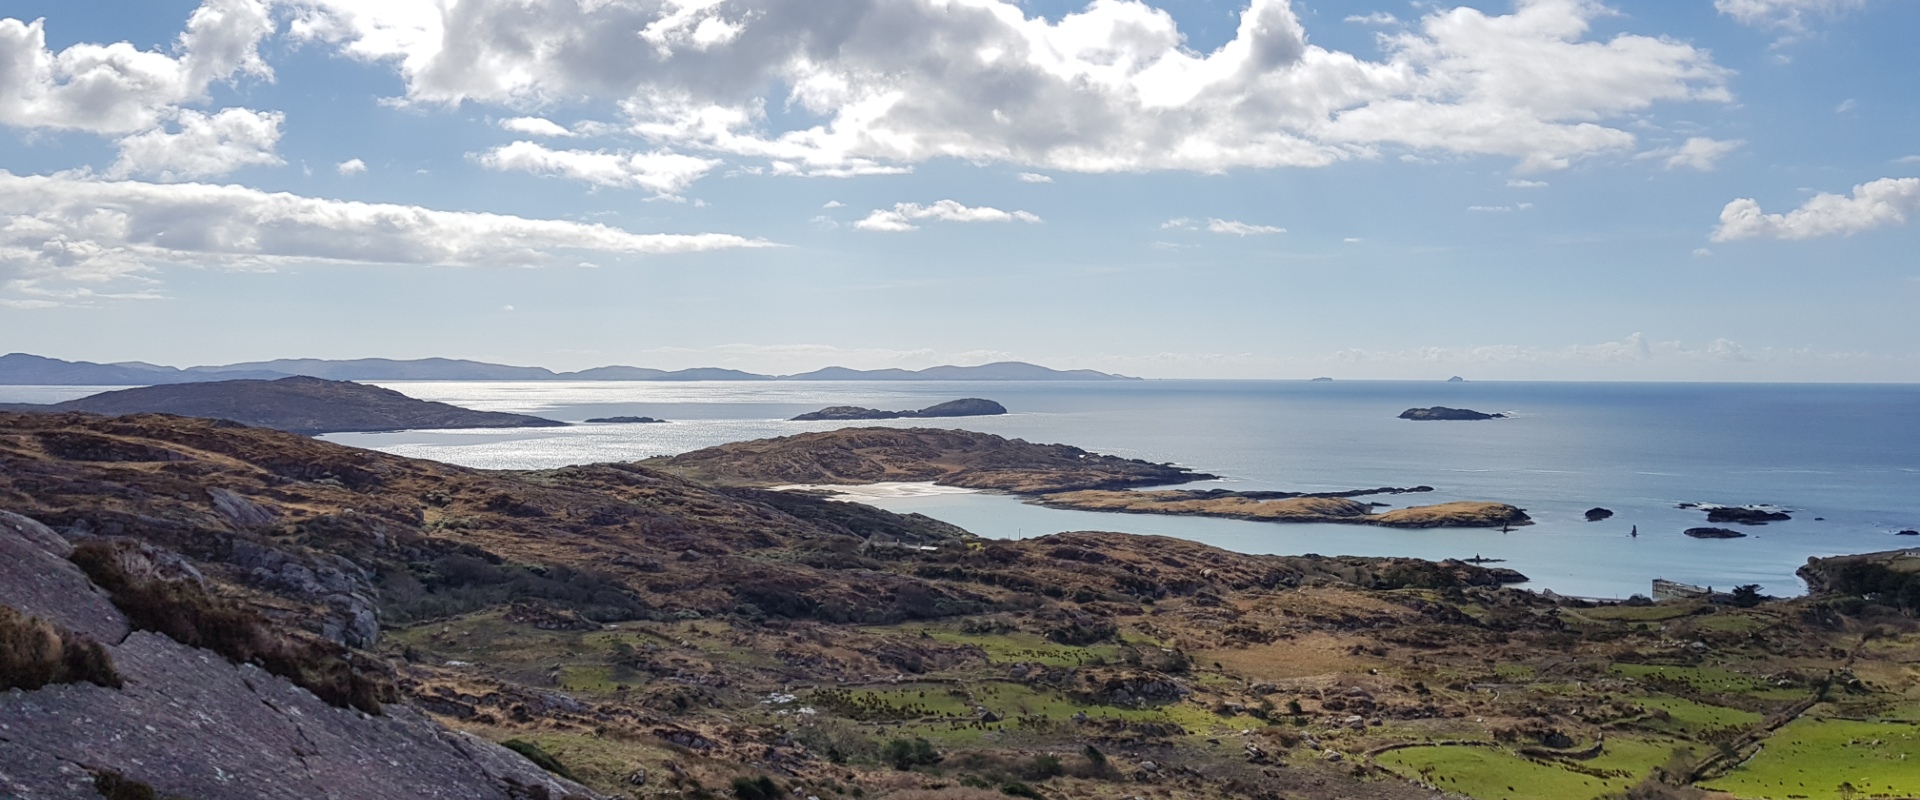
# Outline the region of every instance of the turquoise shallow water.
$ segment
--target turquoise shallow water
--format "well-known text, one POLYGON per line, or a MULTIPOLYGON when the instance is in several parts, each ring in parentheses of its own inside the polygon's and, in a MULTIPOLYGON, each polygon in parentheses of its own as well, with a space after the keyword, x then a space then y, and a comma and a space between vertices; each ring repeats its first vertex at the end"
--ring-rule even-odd
POLYGON ((782 421, 795 414, 837 403, 910 409, 961 397, 986 397, 1006 403, 1013 415, 945 421, 957 427, 1190 466, 1223 476, 1226 488, 1320 490, 1428 484, 1439 492, 1374 498, 1397 505, 1453 499, 1493 499, 1523 506, 1539 523, 1506 534, 1480 530, 1400 530, 1077 512, 1036 508, 1005 496, 970 494, 870 499, 886 509, 926 513, 988 536, 1034 536, 1061 530, 1102 529, 1178 536, 1246 552, 1502 558, 1535 580, 1531 586, 1593 597, 1645 593, 1652 577, 1719 586, 1757 582, 1776 595, 1802 591, 1792 572, 1810 556, 1920 546, 1920 539, 1892 536, 1900 528, 1920 528, 1920 386, 1365 382, 1147 381, 1118 383, 383 383, 417 397, 479 408, 533 413, 570 421, 621 413, 673 419, 668 425, 601 425, 518 432, 412 432, 328 436, 346 444, 488 468, 536 468, 674 453, 725 442, 839 426, 782 421), (1768 503, 1794 510, 1794 521, 1746 528, 1746 540, 1693 540, 1679 531, 1705 522, 1703 512, 1673 508, 1679 502, 1768 503), (1394 418, 1404 408, 1433 404, 1508 412, 1515 418, 1485 422, 1406 422, 1394 418), (1611 521, 1587 524, 1580 513, 1595 505, 1618 512, 1611 521))

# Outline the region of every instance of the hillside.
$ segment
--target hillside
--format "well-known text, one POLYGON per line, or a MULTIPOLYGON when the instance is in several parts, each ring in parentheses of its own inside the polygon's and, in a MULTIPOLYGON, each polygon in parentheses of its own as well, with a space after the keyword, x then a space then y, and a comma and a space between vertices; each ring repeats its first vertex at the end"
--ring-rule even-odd
POLYGON ((113 391, 41 407, 14 405, 7 409, 53 412, 82 412, 111 415, 154 413, 227 420, 249 425, 311 435, 336 432, 431 429, 551 427, 566 424, 524 415, 469 410, 443 403, 418 400, 389 389, 348 382, 305 377, 289 377, 276 380, 237 380, 155 386, 113 391))
MULTIPOLYGON (((1899 606, 1903 584, 1874 567, 1809 568, 1862 592, 1742 606, 1700 602, 1603 604, 1500 588, 1510 576, 1459 561, 1238 554, 1175 539, 1087 531, 994 542, 933 520, 797 493, 699 483, 644 465, 610 464, 531 472, 482 471, 358 450, 277 431, 162 415, 0 414, 0 507, 34 521, 0 517, 0 626, 43 644, 31 663, 0 649, 0 795, 90 797, 96 784, 213 800, 265 797, 801 797, 924 800, 1164 798, 1178 800, 1698 797, 1697 784, 1768 798, 1779 780, 1824 783, 1791 793, 1838 798, 1841 780, 1893 797, 1920 793, 1913 728, 1920 692, 1910 664, 1920 628, 1899 606), (535 763, 577 777, 585 789, 529 771, 535 763), (481 742, 510 743, 527 761, 481 742)), ((959 477, 998 454, 1059 447, 930 437, 920 446, 959 477)), ((868 456, 914 452, 898 442, 868 456)))

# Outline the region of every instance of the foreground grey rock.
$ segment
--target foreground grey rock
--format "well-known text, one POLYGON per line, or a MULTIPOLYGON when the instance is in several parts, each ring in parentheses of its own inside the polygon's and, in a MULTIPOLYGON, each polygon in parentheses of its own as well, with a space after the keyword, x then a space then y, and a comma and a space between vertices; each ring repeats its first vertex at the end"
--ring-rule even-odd
POLYGON ((421 798, 524 800, 598 797, 585 788, 546 773, 517 754, 473 736, 446 729, 412 708, 390 703, 381 717, 330 706, 305 690, 251 665, 236 665, 209 651, 191 648, 154 632, 127 632, 126 620, 74 565, 62 558, 65 541, 33 521, 0 511, 0 602, 102 640, 125 685, 120 689, 75 683, 0 694, 0 798, 97 798, 92 774, 106 769, 151 786, 161 795, 213 800, 260 798, 366 800, 421 798))

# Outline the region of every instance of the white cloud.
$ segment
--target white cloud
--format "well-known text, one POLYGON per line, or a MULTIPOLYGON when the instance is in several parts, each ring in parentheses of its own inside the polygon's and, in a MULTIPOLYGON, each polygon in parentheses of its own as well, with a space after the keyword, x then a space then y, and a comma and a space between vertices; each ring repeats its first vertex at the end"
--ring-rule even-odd
POLYGON ((242 108, 227 108, 210 116, 196 111, 182 109, 172 120, 179 130, 172 132, 158 128, 124 137, 119 142, 120 156, 107 174, 113 177, 140 175, 171 181, 221 176, 245 166, 279 165, 285 163, 274 153, 285 117, 281 112, 260 112, 242 108))
POLYGON ((350 176, 360 174, 366 172, 368 168, 365 162, 362 159, 355 158, 341 162, 336 165, 336 171, 343 176, 350 176))
POLYGON ((292 262, 338 262, 464 266, 539 266, 572 263, 562 254, 578 251, 625 255, 646 255, 761 246, 766 243, 726 234, 637 234, 609 226, 481 213, 440 211, 414 206, 327 200, 229 185, 94 180, 62 176, 19 176, 0 170, 0 282, 17 298, 48 301, 94 296, 96 286, 146 285, 143 275, 158 266, 177 264, 253 268, 292 262))
POLYGON ((911 222, 928 220, 957 222, 999 222, 1018 221, 1032 223, 1041 222, 1040 218, 1028 212, 1018 210, 1010 212, 990 207, 969 207, 947 198, 928 205, 909 203, 896 203, 892 209, 876 209, 865 218, 854 223, 854 227, 866 231, 899 232, 910 231, 919 228, 911 222))
POLYGON ((1214 218, 1207 221, 1206 229, 1210 233, 1240 236, 1282 234, 1287 232, 1284 228, 1214 218))
POLYGON ((1022 172, 1017 174, 1017 179, 1022 182, 1028 183, 1045 184, 1054 182, 1053 178, 1047 175, 1029 172, 1022 172))
POLYGON ((1357 244, 1362 243, 1364 239, 1357 237, 1347 237, 1343 239, 1343 243, 1350 244, 1357 244))
POLYGON ((1322 165, 1376 155, 1382 147, 1512 157, 1529 169, 1559 168, 1580 157, 1631 149, 1636 137, 1611 123, 1663 102, 1727 101, 1726 74, 1706 52, 1681 41, 1628 34, 1592 37, 1589 22, 1612 11, 1594 0, 1521 0, 1512 14, 1493 17, 1468 7, 1437 11, 1383 41, 1387 56, 1378 62, 1312 45, 1288 0, 1251 0, 1234 38, 1210 53, 1191 52, 1170 13, 1139 2, 1101 0, 1055 20, 1031 16, 1012 0, 848 0, 822 15, 815 0, 584 2, 577 0, 470 0, 446 4, 351 0, 285 0, 297 7, 293 35, 333 43, 352 56, 393 65, 405 79, 410 102, 449 104, 472 101, 511 107, 584 99, 620 102, 632 133, 677 150, 696 148, 770 163, 775 174, 861 174, 942 157, 1087 172, 1322 165), (804 113, 779 116, 823 121, 782 127, 765 110, 770 103, 804 113))
POLYGON ((1716 140, 1706 137, 1691 137, 1677 147, 1663 148, 1647 152, 1642 157, 1660 158, 1665 168, 1669 170, 1685 168, 1701 171, 1712 171, 1720 159, 1735 152, 1744 145, 1744 140, 1716 140))
POLYGON ((825 209, 832 209, 844 207, 845 204, 836 200, 830 200, 821 207, 825 209))
POLYGON ((654 152, 554 150, 530 141, 519 141, 492 150, 478 157, 478 162, 487 168, 502 171, 521 171, 582 181, 599 186, 648 189, 663 197, 673 197, 721 163, 716 160, 663 151, 654 152))
POLYGON ((1850 98, 1843 101, 1835 107, 1834 112, 1837 114, 1843 114, 1852 110, 1857 107, 1858 103, 1855 99, 1850 98))
POLYGON ((1517 211, 1529 209, 1533 207, 1533 203, 1518 203, 1511 205, 1490 206, 1486 205, 1474 205, 1468 206, 1466 210, 1473 212, 1491 212, 1500 213, 1517 211))
POLYGON ((1510 188, 1528 189, 1539 188, 1545 188, 1549 186, 1548 182, 1542 181, 1515 179, 1511 179, 1506 182, 1506 186, 1510 188))
POLYGON ((516 117, 500 121, 500 127, 509 131, 526 135, 546 137, 570 137, 575 135, 572 131, 548 119, 537 117, 516 117))
POLYGON ((1714 0, 1717 11, 1744 24, 1755 26, 1772 26, 1796 31, 1805 29, 1805 18, 1811 16, 1832 16, 1864 6, 1864 0, 1714 0))
POLYGON ((1916 164, 1920 164, 1920 155, 1909 155, 1894 159, 1892 163, 1904 165, 1916 164))
POLYGON ((272 73, 258 54, 258 43, 275 29, 264 0, 206 0, 191 15, 186 29, 176 40, 177 57, 137 49, 125 42, 110 44, 79 43, 55 53, 47 48, 43 21, 0 20, 0 123, 16 127, 79 130, 103 134, 127 134, 156 128, 183 103, 205 99, 208 85, 243 73, 268 78, 272 73))
POLYGON ((1358 24, 1384 26, 1397 25, 1401 21, 1391 13, 1377 11, 1364 15, 1350 15, 1344 18, 1345 22, 1358 24))
POLYGON ((1756 200, 1749 198, 1738 199, 1726 204, 1720 216, 1720 224, 1710 238, 1715 241, 1763 238, 1796 240, 1836 235, 1850 235, 1889 225, 1904 224, 1909 213, 1920 211, 1920 178, 1886 178, 1855 186, 1850 197, 1824 192, 1810 199, 1799 208, 1784 214, 1765 214, 1756 200))
POLYGON ((1168 220, 1160 225, 1160 228, 1164 230, 1197 230, 1197 226, 1194 220, 1190 218, 1181 217, 1168 220))

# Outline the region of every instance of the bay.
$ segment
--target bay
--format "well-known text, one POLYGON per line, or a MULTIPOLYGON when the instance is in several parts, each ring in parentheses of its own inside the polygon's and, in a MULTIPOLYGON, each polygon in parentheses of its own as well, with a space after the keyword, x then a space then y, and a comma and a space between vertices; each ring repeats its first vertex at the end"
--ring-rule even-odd
MULTIPOLYGON (((895 492, 862 500, 894 511, 926 513, 990 537, 1028 537, 1066 530, 1110 530, 1181 537, 1244 552, 1499 558, 1534 579, 1528 587, 1597 598, 1645 594, 1653 577, 1720 587, 1754 582, 1778 596, 1804 591, 1793 571, 1810 557, 1920 545, 1893 532, 1920 527, 1920 385, 1441 382, 1134 381, 1087 383, 661 382, 382 382, 411 396, 481 409, 535 414, 576 423, 589 417, 640 415, 668 419, 666 424, 599 424, 521 431, 427 431, 330 435, 328 441, 483 468, 533 469, 672 454, 727 442, 843 427, 837 423, 789 423, 785 418, 833 404, 908 410, 963 397, 994 398, 1014 411, 1006 416, 939 420, 937 424, 1184 465, 1224 477, 1203 487, 1321 491, 1383 486, 1432 485, 1435 493, 1371 498, 1401 506, 1467 498, 1523 506, 1538 524, 1512 530, 1395 530, 1343 525, 1300 525, 1043 509, 1000 494, 895 492), (1680 503, 1772 504, 1792 510, 1793 521, 1745 527, 1745 540, 1695 540, 1680 531, 1705 524, 1704 512, 1674 507, 1680 503), (1509 413, 1513 418, 1480 422, 1410 422, 1394 418, 1405 408, 1436 405, 1509 413), (1606 522, 1587 523, 1581 513, 1597 505, 1617 512, 1606 522)), ((893 421, 873 424, 910 426, 928 421, 893 421)))

